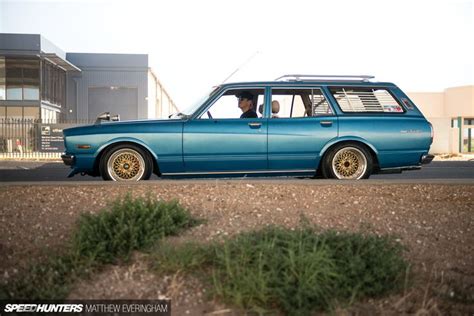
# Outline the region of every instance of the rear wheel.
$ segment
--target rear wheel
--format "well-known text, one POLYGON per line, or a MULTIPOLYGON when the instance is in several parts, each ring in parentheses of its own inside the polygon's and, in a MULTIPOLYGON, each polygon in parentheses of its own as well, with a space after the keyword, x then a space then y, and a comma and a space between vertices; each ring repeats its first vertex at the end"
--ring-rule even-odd
POLYGON ((137 146, 130 144, 121 144, 123 145, 118 145, 111 148, 102 156, 100 163, 100 173, 104 180, 123 181, 136 181, 149 179, 151 175, 153 167, 153 163, 148 153, 147 153, 142 149, 137 146))
POLYGON ((373 160, 371 154, 364 146, 353 143, 347 143, 338 145, 331 149, 324 158, 323 165, 323 174, 325 178, 330 178, 350 180, 366 179, 369 178, 373 168, 373 160))

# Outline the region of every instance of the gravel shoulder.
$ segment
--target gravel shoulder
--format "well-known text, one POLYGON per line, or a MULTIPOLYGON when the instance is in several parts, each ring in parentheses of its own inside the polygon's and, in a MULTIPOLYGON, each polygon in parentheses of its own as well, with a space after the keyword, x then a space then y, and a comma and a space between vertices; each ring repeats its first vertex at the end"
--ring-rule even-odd
MULTIPOLYGON (((195 216, 204 219, 204 223, 185 232, 180 236, 171 238, 170 242, 211 241, 268 225, 277 225, 291 228, 299 225, 302 218, 323 229, 331 229, 393 235, 407 248, 406 257, 412 264, 410 276, 414 284, 404 292, 385 299, 365 302, 351 308, 360 313, 410 313, 422 310, 457 314, 472 313, 474 309, 474 185, 410 184, 301 185, 292 183, 261 183, 247 179, 239 182, 222 180, 185 184, 173 183, 156 185, 110 186, 69 185, 65 187, 39 186, 0 186, 0 280, 7 281, 23 269, 32 258, 40 258, 51 252, 61 251, 70 236, 76 220, 81 213, 97 213, 116 198, 130 192, 135 196, 150 194, 165 200, 176 199, 195 216)), ((89 280, 79 282, 70 297, 75 298, 146 298, 171 297, 175 314, 186 313, 198 315, 214 311, 226 311, 227 307, 206 300, 199 281, 182 275, 158 276, 150 271, 150 256, 137 253, 132 262, 126 265, 111 266, 89 280)))

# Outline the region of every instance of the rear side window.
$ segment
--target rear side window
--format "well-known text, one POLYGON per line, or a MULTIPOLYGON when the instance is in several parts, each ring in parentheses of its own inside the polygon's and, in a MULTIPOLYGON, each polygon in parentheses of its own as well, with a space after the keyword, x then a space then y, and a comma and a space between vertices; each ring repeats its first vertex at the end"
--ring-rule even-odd
POLYGON ((343 112, 370 112, 381 113, 379 112, 388 113, 403 113, 404 109, 390 93, 388 90, 381 88, 354 88, 352 87, 348 88, 334 87, 329 89, 343 112))
POLYGON ((272 118, 296 118, 333 115, 332 110, 322 92, 319 88, 313 89, 295 88, 297 89, 281 88, 272 89, 272 118))

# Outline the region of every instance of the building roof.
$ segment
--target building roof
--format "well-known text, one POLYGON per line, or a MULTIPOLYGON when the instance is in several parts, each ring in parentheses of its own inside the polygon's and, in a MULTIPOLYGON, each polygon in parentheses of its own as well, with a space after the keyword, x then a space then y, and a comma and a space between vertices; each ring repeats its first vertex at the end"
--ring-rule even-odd
POLYGON ((92 53, 66 53, 66 59, 70 62, 76 65, 82 69, 94 69, 101 68, 99 69, 116 68, 129 69, 142 70, 147 71, 148 67, 148 54, 114 54, 92 53))
POLYGON ((82 71, 77 67, 66 60, 66 53, 39 34, 24 34, 4 33, 0 33, 0 55, 24 57, 29 57, 33 56, 45 59, 67 71, 82 71))

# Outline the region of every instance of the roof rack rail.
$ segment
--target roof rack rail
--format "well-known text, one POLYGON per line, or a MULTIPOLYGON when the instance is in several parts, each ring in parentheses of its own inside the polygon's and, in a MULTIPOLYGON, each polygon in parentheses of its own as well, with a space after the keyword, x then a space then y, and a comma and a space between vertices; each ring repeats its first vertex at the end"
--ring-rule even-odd
POLYGON ((369 75, 315 75, 293 74, 289 74, 285 75, 279 77, 274 80, 277 81, 284 79, 288 81, 329 81, 327 80, 336 81, 356 81, 367 82, 372 79, 376 77, 369 75))

